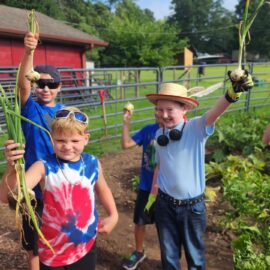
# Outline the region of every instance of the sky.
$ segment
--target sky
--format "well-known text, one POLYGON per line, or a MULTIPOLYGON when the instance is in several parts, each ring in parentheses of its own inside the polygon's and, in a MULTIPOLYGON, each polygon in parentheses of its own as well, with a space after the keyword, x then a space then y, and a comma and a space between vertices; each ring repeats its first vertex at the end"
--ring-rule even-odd
MULTIPOLYGON (((139 6, 139 7, 143 9, 147 8, 151 10, 153 12, 156 19, 161 19, 171 14, 170 6, 171 0, 137 0, 136 2, 139 6)), ((238 1, 236 0, 223 0, 224 6, 227 9, 231 11, 234 11, 234 8, 238 1)))

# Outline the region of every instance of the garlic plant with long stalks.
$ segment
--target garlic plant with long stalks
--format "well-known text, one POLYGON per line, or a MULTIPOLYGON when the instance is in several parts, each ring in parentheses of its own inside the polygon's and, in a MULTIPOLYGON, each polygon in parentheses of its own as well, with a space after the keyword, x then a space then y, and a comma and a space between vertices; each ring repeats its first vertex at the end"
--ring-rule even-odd
MULTIPOLYGON (((22 212, 28 216, 29 220, 31 219, 34 227, 38 233, 43 242, 54 252, 53 248, 44 236, 39 227, 38 219, 36 215, 34 207, 32 207, 31 200, 35 199, 32 194, 27 187, 25 176, 25 162, 23 157, 15 162, 16 178, 16 183, 17 195, 13 193, 10 187, 11 194, 16 202, 15 216, 16 220, 16 225, 21 232, 22 227, 20 222, 19 213, 22 212)), ((3 109, 6 122, 6 126, 8 135, 8 138, 13 140, 23 146, 24 140, 21 125, 21 120, 26 121, 42 129, 50 135, 50 133, 44 128, 36 124, 32 121, 20 115, 21 107, 19 94, 18 87, 18 76, 20 68, 19 66, 16 78, 16 84, 14 90, 14 97, 8 97, 5 92, 2 86, 0 84, 0 101, 3 109)))
MULTIPOLYGON (((27 18, 28 28, 29 32, 32 32, 34 35, 39 34, 39 26, 35 12, 35 11, 33 8, 30 13, 29 13, 27 18)), ((40 75, 38 72, 34 71, 33 66, 30 71, 26 74, 26 78, 32 83, 40 79, 40 75)), ((32 51, 32 54, 34 54, 34 51, 32 51)))
POLYGON ((242 62, 247 36, 249 35, 249 31, 259 11, 264 4, 265 3, 269 3, 268 1, 262 0, 258 4, 254 13, 250 14, 249 13, 250 0, 246 0, 245 8, 243 16, 243 18, 240 22, 238 26, 239 36, 239 48, 238 61, 238 65, 237 69, 233 70, 230 75, 230 77, 232 80, 237 82, 244 79, 246 75, 245 70, 242 69, 242 62))

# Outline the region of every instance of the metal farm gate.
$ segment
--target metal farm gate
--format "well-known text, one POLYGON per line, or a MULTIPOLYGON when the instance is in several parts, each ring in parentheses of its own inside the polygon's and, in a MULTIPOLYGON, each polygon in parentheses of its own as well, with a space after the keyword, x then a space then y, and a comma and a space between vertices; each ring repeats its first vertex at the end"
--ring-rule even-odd
MULTIPOLYGON (((132 68, 107 68, 79 69, 59 68, 62 80, 62 88, 57 101, 69 106, 74 106, 78 107, 87 113, 90 117, 90 122, 89 131, 91 134, 91 139, 89 143, 99 142, 103 140, 110 140, 121 136, 123 108, 124 104, 128 101, 132 102, 135 107, 135 112, 132 119, 131 132, 134 133, 143 126, 154 121, 154 112, 152 104, 145 97, 146 94, 158 92, 159 86, 162 82, 173 82, 182 84, 189 88, 196 86, 202 86, 206 87, 219 82, 223 82, 223 87, 209 95, 198 99, 200 103, 199 107, 189 113, 190 116, 201 114, 213 106, 219 96, 221 96, 230 83, 227 79, 227 72, 236 68, 236 64, 216 64, 211 65, 175 66, 168 66, 160 68, 154 67, 132 68)), ((238 103, 236 103, 227 111, 246 110, 270 105, 270 63, 246 63, 246 69, 252 74, 255 85, 251 92, 245 93, 238 103)), ((0 70, 0 83, 12 99, 17 68, 13 67, 2 67, 0 70)), ((5 131, 5 123, 3 115, 2 108, 0 108, 0 126, 3 134, 5 131)), ((0 165, 4 162, 0 160, 0 165)), ((4 150, 2 146, 0 150, 4 150)))

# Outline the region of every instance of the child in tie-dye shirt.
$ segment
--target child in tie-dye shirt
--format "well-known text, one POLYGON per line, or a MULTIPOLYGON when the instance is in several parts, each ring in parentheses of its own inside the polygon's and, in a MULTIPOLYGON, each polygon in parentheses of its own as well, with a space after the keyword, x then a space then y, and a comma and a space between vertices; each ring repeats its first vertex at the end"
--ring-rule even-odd
MULTIPOLYGON (((118 215, 115 203, 111 192, 103 176, 101 165, 95 156, 83 152, 84 148, 88 141, 90 135, 87 133, 88 121, 88 117, 76 108, 65 108, 56 112, 51 131, 55 154, 48 156, 44 159, 36 162, 27 170, 26 175, 27 185, 30 189, 40 182, 43 184, 44 207, 41 219, 41 230, 48 241, 55 251, 55 255, 39 238, 39 247, 40 269, 43 270, 55 269, 59 270, 70 269, 91 270, 95 269, 96 261, 96 253, 95 240, 98 232, 103 233, 110 233, 118 221, 118 215), (95 199, 95 193, 98 196, 108 215, 109 216, 101 220, 98 217, 95 199)), ((8 161, 8 166, 0 187, 0 201, 6 202, 9 188, 15 186, 16 178, 14 166, 14 161, 23 156, 24 150, 18 150, 19 145, 10 140, 6 142, 6 157, 8 161)))

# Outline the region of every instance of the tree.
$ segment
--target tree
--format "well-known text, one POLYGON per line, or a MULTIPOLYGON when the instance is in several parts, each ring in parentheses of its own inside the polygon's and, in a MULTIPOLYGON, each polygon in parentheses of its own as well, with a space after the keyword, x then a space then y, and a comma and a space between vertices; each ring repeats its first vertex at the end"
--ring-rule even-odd
POLYGON ((172 65, 176 63, 176 56, 186 45, 186 40, 178 41, 176 28, 168 25, 165 21, 155 21, 153 16, 149 15, 149 11, 142 10, 131 0, 125 0, 117 5, 115 13, 104 34, 104 39, 109 42, 109 46, 103 50, 101 58, 102 64, 105 66, 157 66, 172 65))
POLYGON ((181 30, 178 36, 188 38, 191 46, 195 51, 200 52, 216 53, 219 52, 231 52, 233 35, 231 30, 233 26, 233 14, 222 7, 222 0, 215 0, 217 1, 209 0, 200 1, 190 0, 172 0, 172 7, 174 10, 174 14, 169 18, 169 22, 173 23, 179 26, 181 30))
POLYGON ((61 9, 59 3, 62 0, 41 0, 43 1, 37 0, 26 0, 22 1, 18 0, 2 0, 1 3, 2 4, 9 6, 25 9, 32 10, 30 9, 35 9, 35 10, 54 18, 63 18, 62 10, 61 9))

